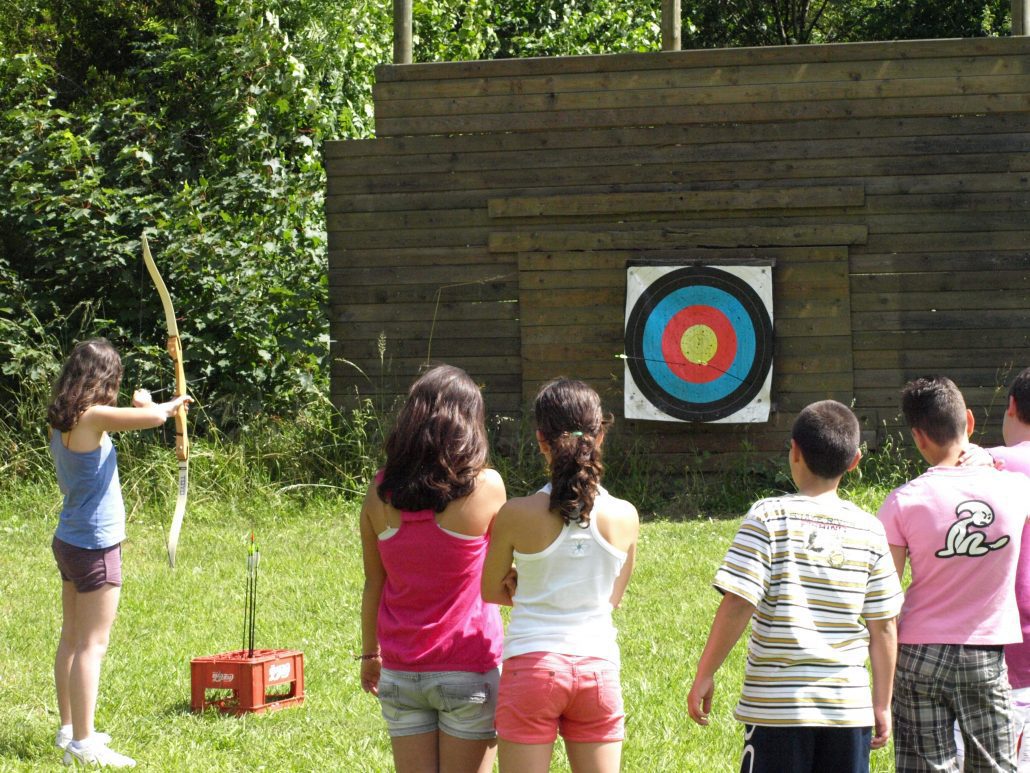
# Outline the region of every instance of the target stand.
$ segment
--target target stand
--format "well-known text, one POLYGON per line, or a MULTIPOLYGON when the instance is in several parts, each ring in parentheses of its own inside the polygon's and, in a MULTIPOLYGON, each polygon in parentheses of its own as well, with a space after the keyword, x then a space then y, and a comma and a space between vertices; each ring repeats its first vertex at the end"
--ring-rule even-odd
POLYGON ((773 350, 771 261, 742 264, 676 265, 632 262, 627 269, 627 290, 625 336, 625 418, 661 421, 744 423, 769 421, 773 350))
POLYGON ((194 658, 191 662, 191 711, 200 713, 209 708, 215 708, 224 713, 239 715, 247 713, 262 713, 302 704, 304 699, 303 652, 290 650, 242 650, 205 657, 194 658))

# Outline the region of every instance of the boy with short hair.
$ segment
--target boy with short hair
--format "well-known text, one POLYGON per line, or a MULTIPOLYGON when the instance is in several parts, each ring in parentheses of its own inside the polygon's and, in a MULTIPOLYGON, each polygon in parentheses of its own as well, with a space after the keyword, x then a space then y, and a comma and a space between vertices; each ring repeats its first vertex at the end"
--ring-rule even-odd
POLYGON ((912 576, 899 622, 899 651, 893 701, 896 771, 957 770, 953 727, 957 720, 965 746, 965 769, 1015 771, 1013 719, 1002 645, 1022 641, 1015 589, 1021 534, 1030 512, 1030 478, 986 465, 958 466, 968 448, 975 421, 955 383, 941 376, 910 381, 903 391, 902 410, 918 450, 931 467, 924 474, 889 493, 879 511, 899 576, 909 560, 912 576))
POLYGON ((740 770, 751 773, 868 772, 870 748, 884 747, 891 733, 890 702, 896 650, 895 620, 902 603, 901 589, 882 526, 872 515, 839 498, 836 490, 843 475, 859 463, 860 426, 853 413, 843 404, 828 399, 808 406, 798 416, 793 427, 788 463, 799 494, 758 500, 745 518, 712 584, 723 594, 688 697, 688 710, 693 721, 707 726, 714 690, 714 675, 751 620, 752 628, 743 688, 734 716, 745 725, 745 746, 740 770), (865 665, 868 652, 873 672, 872 694, 865 665))

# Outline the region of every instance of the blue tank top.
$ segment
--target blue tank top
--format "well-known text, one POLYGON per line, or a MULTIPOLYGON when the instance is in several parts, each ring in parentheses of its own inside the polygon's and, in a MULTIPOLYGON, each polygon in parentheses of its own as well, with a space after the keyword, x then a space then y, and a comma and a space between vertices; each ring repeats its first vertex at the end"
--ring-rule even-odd
POLYGON ((63 505, 55 535, 60 540, 74 546, 87 549, 103 549, 117 544, 125 540, 125 511, 117 468, 117 454, 109 436, 105 433, 98 448, 84 453, 71 451, 64 446, 60 431, 52 430, 50 447, 55 463, 58 485, 64 497, 63 505))

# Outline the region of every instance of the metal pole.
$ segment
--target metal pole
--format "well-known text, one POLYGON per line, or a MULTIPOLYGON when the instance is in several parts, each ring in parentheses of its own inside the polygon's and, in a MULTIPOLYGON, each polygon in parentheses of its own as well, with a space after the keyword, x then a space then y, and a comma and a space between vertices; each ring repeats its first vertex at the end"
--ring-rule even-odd
POLYGON ((412 0, 394 0, 394 64, 412 64, 412 0))
POLYGON ((1014 36, 1023 36, 1030 35, 1030 0, 1012 0, 1011 4, 1012 12, 1012 25, 1011 34, 1014 36))
POLYGON ((681 51, 681 5, 680 0, 662 0, 662 51, 681 51))

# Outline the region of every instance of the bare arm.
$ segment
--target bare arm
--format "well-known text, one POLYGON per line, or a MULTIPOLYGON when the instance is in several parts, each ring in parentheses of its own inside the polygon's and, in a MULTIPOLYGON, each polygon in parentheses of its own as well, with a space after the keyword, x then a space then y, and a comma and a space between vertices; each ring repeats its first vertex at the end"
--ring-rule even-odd
MULTIPOLYGON (((365 581, 362 594, 361 613, 361 621, 362 655, 378 655, 380 650, 377 629, 377 620, 381 597, 386 578, 386 572, 379 554, 377 544, 378 539, 368 515, 368 509, 379 501, 373 484, 367 492, 360 516, 360 530, 365 581)), ((381 659, 377 657, 361 659, 361 688, 367 692, 377 695, 381 666, 381 659)))
POLYGON ((610 598, 610 602, 613 608, 618 608, 620 604, 630 580, 635 565, 636 549, 636 542, 627 550, 627 556, 624 564, 613 586, 613 591, 610 598))
POLYGON ((153 428, 161 425, 175 414, 180 404, 191 402, 190 396, 183 396, 164 403, 144 402, 134 400, 134 407, 121 407, 102 405, 96 405, 89 408, 82 414, 77 425, 97 433, 126 431, 153 428))
POLYGON ((872 690, 875 730, 870 747, 876 749, 886 746, 892 731, 892 719, 890 710, 897 653, 897 641, 896 618, 884 620, 866 620, 870 636, 869 652, 872 669, 873 686, 872 690))
POLYGON ((694 681, 688 694, 688 713, 695 722, 701 725, 708 725, 714 690, 714 676, 718 669, 742 635, 755 610, 755 606, 743 598, 727 592, 723 597, 712 624, 711 630, 698 664, 694 681))
POLYGON ((494 521, 490 536, 489 546, 484 563, 481 584, 481 592, 484 602, 512 606, 512 595, 509 584, 505 582, 512 567, 514 547, 512 541, 513 517, 509 505, 505 505, 500 511, 494 521))
POLYGON ((893 544, 889 546, 897 574, 899 582, 903 579, 904 575, 905 565, 907 557, 907 547, 893 544))

